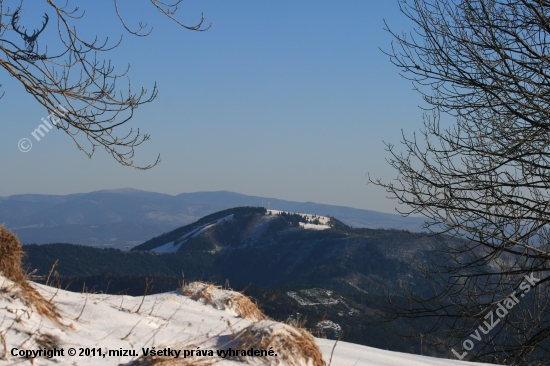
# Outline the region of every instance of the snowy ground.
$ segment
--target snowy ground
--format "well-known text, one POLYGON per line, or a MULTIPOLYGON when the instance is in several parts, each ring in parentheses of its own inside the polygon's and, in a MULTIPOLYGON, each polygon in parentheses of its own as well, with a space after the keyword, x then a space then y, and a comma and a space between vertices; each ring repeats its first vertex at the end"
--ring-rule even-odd
MULTIPOLYGON (((449 360, 389 351, 354 344, 345 342, 338 342, 334 351, 332 361, 332 365, 343 366, 352 366, 356 365, 373 366, 472 366, 483 365, 487 366, 490 364, 467 362, 456 360, 449 360)), ((327 365, 335 341, 323 339, 316 339, 317 342, 327 360, 327 365)))
MULTIPOLYGON (((116 365, 128 363, 138 358, 146 349, 181 351, 179 362, 187 350, 211 351, 212 356, 202 355, 201 360, 228 365, 246 362, 254 364, 275 364, 283 359, 279 356, 261 358, 252 357, 230 360, 218 356, 216 351, 237 344, 232 341, 239 332, 252 324, 268 329, 271 334, 278 332, 293 332, 290 326, 270 321, 243 320, 235 303, 230 301, 237 293, 219 289, 214 289, 208 302, 202 300, 198 301, 180 291, 142 297, 74 293, 40 285, 34 285, 45 298, 55 303, 61 316, 60 325, 41 316, 23 301, 18 288, 0 275, 0 365, 31 365, 31 360, 12 355, 47 348, 64 349, 64 355, 51 358, 38 357, 33 360, 34 365, 116 365), (71 348, 76 350, 77 356, 67 355, 71 348), (130 355, 116 355, 116 351, 127 351, 130 355), (78 356, 80 352, 89 352, 90 356, 78 356)), ((343 342, 339 342, 334 351, 331 365, 340 366, 366 365, 373 366, 414 366, 473 365, 477 364, 397 353, 343 342)), ((315 339, 327 364, 334 345, 332 340, 315 339)), ((277 348, 274 353, 280 352, 277 348)))

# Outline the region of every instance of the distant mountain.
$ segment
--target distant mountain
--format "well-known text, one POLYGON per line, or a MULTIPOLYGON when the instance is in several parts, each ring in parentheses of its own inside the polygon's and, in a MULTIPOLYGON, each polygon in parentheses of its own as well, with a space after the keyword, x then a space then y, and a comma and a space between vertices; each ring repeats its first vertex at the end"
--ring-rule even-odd
POLYGON ((143 238, 156 236, 173 228, 172 225, 168 225, 156 223, 122 222, 94 225, 83 225, 73 224, 48 227, 30 227, 14 230, 26 243, 54 243, 58 242, 81 243, 96 247, 117 247, 121 249, 129 249, 139 244, 143 243, 143 238))
POLYGON ((433 253, 430 245, 436 239, 422 235, 414 236, 404 231, 360 228, 352 228, 334 218, 275 211, 259 207, 241 207, 220 211, 204 217, 193 223, 157 236, 136 247, 129 253, 115 250, 104 251, 84 246, 64 244, 40 245, 25 245, 28 256, 27 263, 41 272, 47 272, 55 261, 59 258, 59 265, 56 270, 63 276, 87 276, 109 274, 120 276, 131 275, 168 275, 180 277, 184 270, 186 279, 209 280, 221 283, 228 279, 234 284, 269 287, 290 284, 336 284, 353 292, 367 291, 367 282, 375 282, 380 288, 391 289, 400 281, 415 283, 418 276, 412 264, 413 259, 422 263, 433 253))
POLYGON ((283 321, 292 316, 298 322, 301 318, 310 327, 329 319, 319 334, 337 339, 340 328, 345 330, 344 340, 395 350, 411 351, 418 341, 401 339, 396 333, 404 334, 411 330, 398 323, 372 329, 366 321, 375 307, 375 302, 382 290, 393 292, 399 284, 409 285, 418 293, 426 293, 427 288, 413 262, 425 263, 434 257, 433 245, 436 239, 422 234, 414 236, 404 231, 379 229, 353 228, 335 218, 266 209, 262 207, 237 207, 216 212, 189 224, 159 235, 128 251, 64 244, 25 245, 24 267, 40 276, 48 275, 53 264, 58 261, 54 276, 65 289, 80 290, 85 287, 94 292, 126 293, 130 295, 143 295, 145 282, 150 283, 155 291, 167 291, 184 281, 202 280, 222 285, 227 283, 254 296, 270 316, 283 321))
POLYGON ((117 189, 67 195, 41 195, 29 194, 0 197, 0 222, 19 236, 22 242, 42 244, 56 242, 68 242, 87 245, 125 248, 189 223, 214 212, 236 206, 266 206, 279 210, 337 217, 345 224, 355 227, 380 228, 394 228, 404 230, 419 231, 424 219, 418 218, 405 218, 398 215, 331 205, 288 201, 271 198, 244 195, 227 191, 184 193, 175 196, 132 189, 117 189))
POLYGON ((234 283, 268 287, 293 283, 312 284, 340 283, 359 291, 366 290, 369 277, 375 275, 382 287, 390 288, 399 281, 409 281, 416 276, 411 266, 413 258, 421 262, 426 253, 431 253, 430 243, 433 239, 423 236, 413 236, 405 231, 360 229, 350 227, 335 218, 250 207, 239 207, 220 211, 207 216, 193 223, 163 234, 135 247, 132 251, 152 251, 167 256, 180 255, 188 258, 209 256, 215 269, 205 269, 204 273, 211 274, 218 282, 228 277, 234 283))

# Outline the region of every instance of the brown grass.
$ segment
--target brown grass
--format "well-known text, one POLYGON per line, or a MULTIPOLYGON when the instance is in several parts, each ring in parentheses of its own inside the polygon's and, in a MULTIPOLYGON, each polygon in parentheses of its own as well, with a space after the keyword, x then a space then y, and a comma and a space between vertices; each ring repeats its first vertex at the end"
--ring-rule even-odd
MULTIPOLYGON (((195 356, 183 358, 183 350, 189 350, 198 348, 196 343, 176 343, 170 348, 175 349, 182 350, 179 358, 175 358, 172 356, 142 356, 128 363, 124 364, 126 366, 203 366, 212 365, 217 361, 217 357, 203 356, 195 356)), ((159 349, 164 348, 163 346, 157 348, 159 349)), ((204 347, 204 342, 200 344, 204 347)))
POLYGON ((192 283, 189 287, 185 287, 182 291, 184 295, 189 296, 196 300, 204 299, 206 304, 214 305, 213 297, 213 293, 216 289, 220 289, 220 286, 216 286, 212 284, 206 285, 201 289, 197 291, 192 285, 198 283, 192 283))
MULTIPOLYGON (((257 305, 244 295, 240 293, 237 293, 225 299, 224 305, 237 313, 241 317, 248 320, 253 321, 267 320, 268 318, 257 306, 257 305)), ((216 286, 213 284, 205 284, 198 282, 194 282, 188 286, 184 286, 182 289, 183 294, 197 300, 203 299, 207 304, 216 306, 214 299, 214 292, 218 290, 222 291, 221 286, 216 286)))
POLYGON ((230 343, 224 347, 225 349, 229 346, 235 349, 248 349, 250 348, 267 350, 273 349, 278 356, 269 356, 264 359, 265 362, 271 364, 278 364, 283 363, 290 366, 301 366, 305 365, 320 366, 326 366, 323 356, 312 335, 304 329, 278 323, 271 321, 261 321, 247 327, 235 334, 230 343))
POLYGON ((35 337, 35 341, 37 345, 41 348, 52 349, 58 348, 59 346, 59 338, 56 336, 49 334, 40 334, 40 333, 35 337))
POLYGON ((21 244, 17 237, 11 232, 0 225, 0 273, 5 277, 15 283, 21 289, 20 293, 24 300, 33 306, 39 314, 58 322, 60 317, 54 305, 42 297, 32 286, 27 280, 26 275, 21 266, 21 261, 24 254, 21 244))
POLYGON ((257 306, 256 304, 252 302, 249 298, 239 293, 226 300, 226 305, 231 308, 234 308, 237 313, 243 318, 254 322, 262 320, 267 320, 268 318, 257 306))
POLYGON ((12 233, 0 225, 0 272, 2 272, 5 277, 18 284, 26 283, 26 277, 21 265, 21 261, 24 254, 22 247, 17 237, 12 233))

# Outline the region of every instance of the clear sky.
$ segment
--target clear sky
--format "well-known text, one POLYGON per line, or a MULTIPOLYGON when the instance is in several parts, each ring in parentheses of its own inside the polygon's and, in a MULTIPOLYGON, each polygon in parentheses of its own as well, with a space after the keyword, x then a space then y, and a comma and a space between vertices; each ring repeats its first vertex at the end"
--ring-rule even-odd
MULTIPOLYGON (((391 37, 384 29, 384 18, 396 31, 410 31, 412 25, 399 13, 397 1, 385 0, 280 0, 184 1, 178 17, 186 23, 195 23, 203 12, 212 29, 202 33, 187 31, 166 20, 146 0, 118 0, 130 26, 142 21, 154 26, 153 33, 144 39, 125 34, 122 45, 106 57, 122 70, 130 62, 132 86, 151 89, 155 81, 160 93, 156 102, 139 108, 133 120, 119 130, 121 135, 131 127, 138 127, 152 139, 137 149, 137 162, 146 165, 161 154, 162 163, 150 171, 141 171, 119 165, 102 150, 89 160, 63 132, 54 129, 37 143, 30 136, 47 112, 1 69, 0 82, 5 96, 0 101, 0 196, 25 193, 62 194, 127 187, 173 194, 198 191, 227 190, 245 194, 340 205, 393 213, 396 201, 386 199, 384 190, 367 184, 366 173, 389 180, 396 176, 385 161, 384 141, 399 143, 402 128, 409 134, 421 126, 421 98, 380 50, 390 48, 391 37), (33 140, 32 151, 20 152, 17 145, 22 137, 33 140)), ((80 25, 83 33, 117 38, 124 31, 114 15, 114 6, 111 0, 79 1, 69 0, 69 4, 81 5, 88 10, 80 25)), ((40 22, 41 11, 49 9, 35 5, 45 0, 26 0, 23 7, 40 22)), ((50 24, 40 39, 42 46, 56 37, 54 24, 50 24)))

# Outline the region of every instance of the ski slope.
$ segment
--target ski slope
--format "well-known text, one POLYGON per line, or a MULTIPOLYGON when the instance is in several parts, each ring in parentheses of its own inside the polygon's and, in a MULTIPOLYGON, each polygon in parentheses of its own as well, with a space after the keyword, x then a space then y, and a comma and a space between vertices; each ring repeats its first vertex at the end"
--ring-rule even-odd
POLYGON ((178 251, 182 244, 186 242, 190 237, 196 237, 209 228, 213 227, 219 223, 224 221, 228 221, 232 219, 234 215, 232 214, 227 216, 208 223, 201 226, 184 235, 180 238, 178 240, 167 243, 157 247, 151 250, 151 252, 160 253, 162 254, 167 253, 174 253, 178 251))

